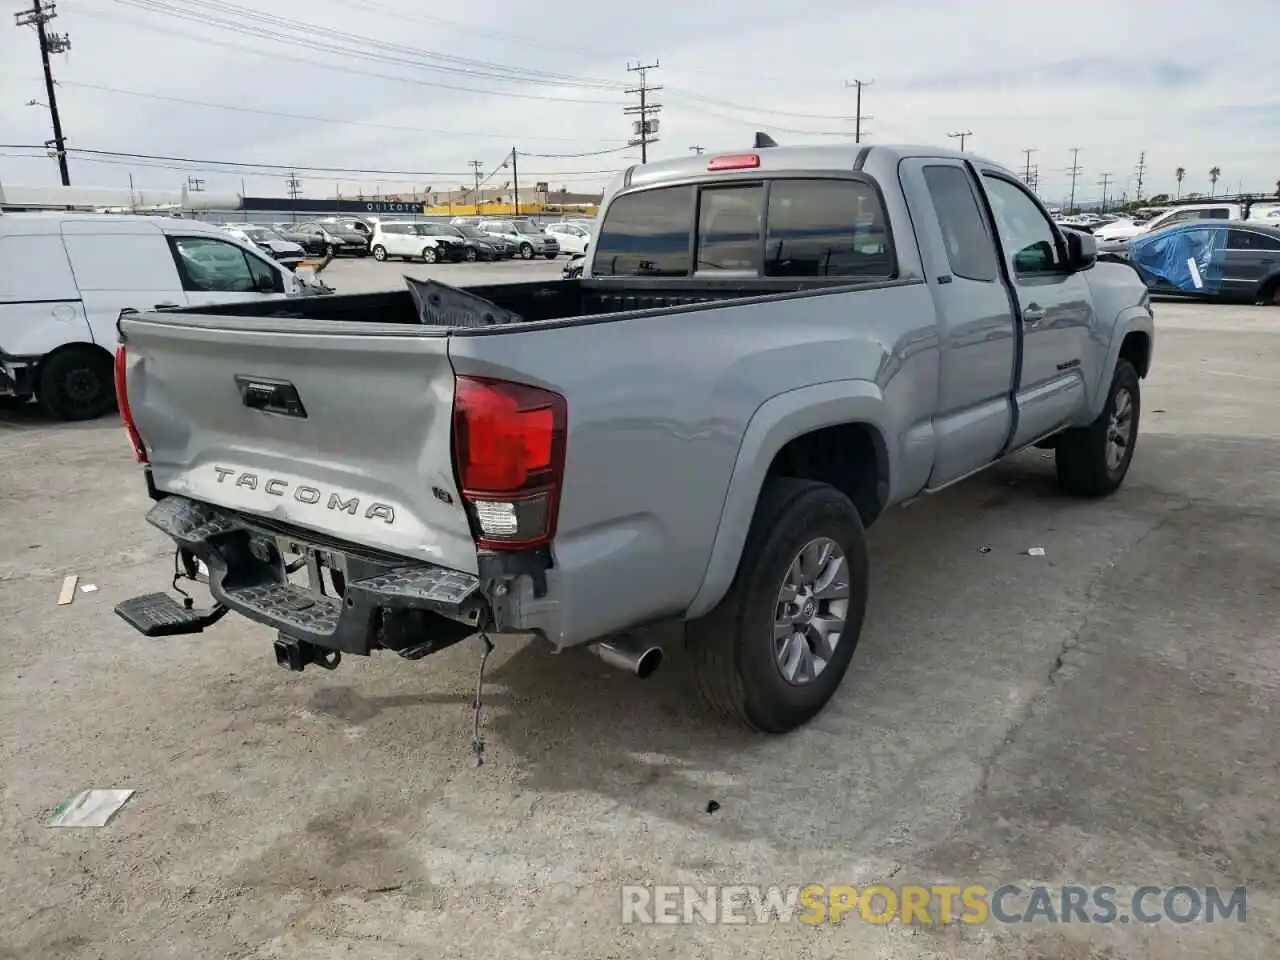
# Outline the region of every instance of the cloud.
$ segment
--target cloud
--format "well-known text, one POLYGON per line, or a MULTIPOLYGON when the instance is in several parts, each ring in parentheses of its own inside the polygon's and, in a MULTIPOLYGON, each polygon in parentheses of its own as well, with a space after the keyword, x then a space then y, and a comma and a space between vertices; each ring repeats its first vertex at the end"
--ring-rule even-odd
MULTIPOLYGON (((251 8, 249 0, 65 0, 51 29, 73 35, 73 50, 54 59, 69 146, 198 159, 198 164, 71 156, 75 183, 176 188, 191 174, 212 190, 283 195, 288 168, 296 166, 306 195, 454 187, 471 181, 473 159, 505 183, 501 159, 518 147, 521 181, 550 180, 573 188, 602 186, 611 172, 639 160, 626 146, 635 75, 627 62, 661 63, 648 77, 660 87, 660 141, 650 149, 651 160, 743 146, 755 130, 768 130, 782 143, 835 143, 852 137, 853 78, 875 81, 862 92, 869 142, 949 143, 948 132, 973 130, 966 147, 1021 171, 1028 159, 1039 167, 1043 192, 1054 201, 1067 194, 1072 147, 1080 147, 1078 196, 1097 196, 1104 173, 1121 193, 1136 187, 1135 166, 1145 159, 1144 193, 1171 190, 1176 167, 1189 170, 1183 191, 1205 188, 1208 168, 1222 167, 1222 184, 1271 191, 1280 172, 1280 122, 1271 92, 1280 88, 1280 66, 1271 49, 1280 11, 1274 0, 1233 0, 1230 16, 1187 17, 1156 0, 1080 0, 1060 9, 998 0, 887 2, 814 0, 803 8, 777 0, 647 0, 642 4, 420 6, 381 0, 277 0, 251 8), (284 168, 241 172, 209 160, 250 161, 284 168), (392 174, 307 170, 314 166, 403 172, 392 174), (167 15, 173 9, 197 12, 195 21, 167 15)), ((38 50, 31 30, 0 29, 0 141, 39 145, 51 137, 47 111, 24 103, 45 99, 38 50)), ((0 148, 0 182, 56 183, 57 166, 45 156, 16 158, 0 148)))

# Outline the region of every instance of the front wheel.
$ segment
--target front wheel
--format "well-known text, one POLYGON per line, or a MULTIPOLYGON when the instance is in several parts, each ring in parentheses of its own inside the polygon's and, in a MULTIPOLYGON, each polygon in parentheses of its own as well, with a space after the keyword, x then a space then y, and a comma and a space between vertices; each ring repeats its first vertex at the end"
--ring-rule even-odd
POLYGON ((37 383, 37 399, 46 414, 58 420, 73 421, 96 419, 109 413, 116 405, 111 357, 99 348, 71 347, 58 353, 41 363, 37 383))
POLYGON ((521 244, 519 248, 519 253, 522 259, 527 260, 531 260, 535 256, 535 252, 531 244, 526 242, 521 244))
POLYGON ((1138 433, 1141 404, 1140 381, 1135 368, 1126 360, 1122 359, 1117 362, 1106 404, 1100 416, 1090 425, 1065 431, 1058 439, 1055 449, 1058 483, 1064 491, 1078 496, 1095 497, 1111 494, 1122 485, 1132 461, 1138 433))
POLYGON ((475 262, 478 258, 478 251, 474 248, 469 247, 465 249, 464 258, 467 262, 475 262))
POLYGON ((332 244, 328 244, 325 248, 325 255, 330 258, 335 258, 337 255, 337 251, 336 246, 332 244))
POLYGON ((709 614, 687 625, 687 635, 696 683, 703 698, 714 712, 758 731, 774 733, 788 732, 813 718, 831 699, 848 668, 860 636, 868 589, 868 562, 862 525, 857 510, 846 496, 827 484, 779 477, 766 482, 753 518, 735 578, 727 594, 709 614))
POLYGON ((545 260, 552 261, 556 259, 559 253, 544 253, 545 260))
POLYGON ((374 259, 379 262, 384 262, 387 258, 387 253, 384 247, 380 245, 374 246, 372 251, 374 259))
POLYGON ((437 253, 435 248, 429 246, 424 248, 421 255, 424 262, 428 264, 433 264, 437 262, 437 253))

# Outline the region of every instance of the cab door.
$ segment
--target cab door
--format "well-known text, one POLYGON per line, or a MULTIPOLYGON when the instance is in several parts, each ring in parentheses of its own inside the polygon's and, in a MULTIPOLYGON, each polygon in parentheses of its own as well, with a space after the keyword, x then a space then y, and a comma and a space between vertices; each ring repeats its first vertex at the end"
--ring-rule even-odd
POLYGON ((1021 447, 1054 432, 1088 407, 1084 365, 1090 333, 1097 325, 1090 288, 1085 277, 1068 263, 1065 240, 1034 195, 1022 184, 1001 169, 980 167, 981 180, 997 231, 1005 268, 1015 296, 1021 359, 1016 388, 1016 423, 1009 449, 1021 447))

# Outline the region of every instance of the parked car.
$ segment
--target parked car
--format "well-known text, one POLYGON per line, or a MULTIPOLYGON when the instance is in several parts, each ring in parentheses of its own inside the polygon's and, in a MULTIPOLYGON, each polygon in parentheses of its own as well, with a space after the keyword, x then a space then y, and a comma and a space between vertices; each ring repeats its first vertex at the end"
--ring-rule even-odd
POLYGON ((427 263, 464 260, 465 250, 459 238, 437 236, 434 228, 422 223, 407 221, 387 221, 377 223, 371 241, 372 254, 376 260, 383 261, 392 257, 407 259, 420 259, 427 263))
POLYGON ((117 338, 116 322, 123 308, 144 310, 299 295, 307 291, 304 282, 283 266, 214 225, 187 220, 144 216, 67 213, 0 214, 0 394, 25 400, 34 397, 49 416, 65 421, 97 418, 114 409, 113 354, 117 338))
POLYGON ((489 236, 474 226, 457 226, 440 224, 433 228, 436 234, 455 238, 463 245, 464 251, 463 259, 470 261, 493 261, 512 258, 516 253, 515 247, 501 238, 489 236))
POLYGON ((560 254, 560 246, 556 238, 546 233, 530 218, 513 218, 511 219, 485 219, 478 224, 478 228, 489 235, 501 238, 513 244, 522 259, 530 260, 540 255, 550 260, 554 259, 560 254))
POLYGON ((1136 222, 1130 219, 1122 219, 1099 227, 1092 232, 1100 243, 1128 240, 1140 235, 1153 232, 1178 223, 1208 219, 1225 220, 1239 219, 1243 214, 1242 206, 1234 203, 1217 203, 1178 206, 1159 214, 1144 222, 1136 222))
POLYGON ((585 265, 585 254, 578 254, 572 256, 562 269, 562 279, 581 279, 585 265))
POLYGON ((864 532, 890 506, 946 487, 1030 446, 1054 449, 1060 486, 1073 494, 1101 497, 1122 485, 1132 460, 1155 331, 1146 288, 1130 267, 1097 261, 1091 236, 1058 229, 1015 173, 967 152, 852 144, 685 157, 634 168, 610 183, 585 278, 444 289, 459 325, 423 329, 421 291, 319 298, 285 312, 270 304, 122 318, 123 421, 154 500, 148 520, 176 542, 180 572, 207 568, 212 609, 187 609, 164 593, 123 601, 116 612, 146 635, 200 632, 230 610, 271 627, 277 663, 296 670, 382 649, 416 660, 472 635, 542 634, 558 649, 583 646, 641 676, 661 662, 661 650, 632 631, 668 617, 682 622, 699 691, 716 710, 755 729, 782 733, 815 716, 839 686, 860 639, 870 564, 864 532), (300 562, 311 566, 312 589, 287 581, 300 562), (281 322, 288 336, 263 336, 281 322))
POLYGON ((555 237, 562 251, 571 254, 586 254, 590 244, 591 234, 583 227, 570 223, 552 223, 545 227, 546 232, 555 237))
POLYGON ((273 230, 256 224, 243 223, 241 224, 224 224, 224 229, 233 236, 245 243, 255 247, 278 261, 290 266, 294 266, 306 257, 306 252, 300 244, 286 240, 273 230))
POLYGON ((325 253, 334 257, 346 255, 361 257, 369 256, 370 250, 369 236, 365 234, 332 221, 312 221, 298 225, 297 231, 319 238, 324 244, 325 253))
POLYGON ((1261 221, 1224 221, 1215 219, 1185 222, 1137 237, 1129 241, 1101 245, 1102 256, 1131 264, 1152 292, 1183 297, 1207 298, 1266 304, 1280 304, 1280 227, 1269 226, 1261 221))
POLYGON ((483 218, 476 216, 457 216, 450 219, 450 224, 454 226, 475 226, 479 224, 483 218))
POLYGON ((308 255, 319 256, 325 255, 327 251, 326 241, 320 233, 302 232, 296 223, 271 223, 270 228, 283 239, 298 244, 308 255))

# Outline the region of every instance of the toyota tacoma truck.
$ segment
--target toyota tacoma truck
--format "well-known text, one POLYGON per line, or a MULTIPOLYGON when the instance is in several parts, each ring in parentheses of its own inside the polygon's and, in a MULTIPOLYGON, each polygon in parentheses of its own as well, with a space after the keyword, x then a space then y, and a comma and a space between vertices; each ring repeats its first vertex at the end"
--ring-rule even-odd
POLYGON ((1007 169, 964 152, 890 146, 780 147, 765 141, 752 150, 632 166, 610 183, 582 278, 467 287, 482 311, 453 310, 439 292, 401 291, 122 315, 116 380, 123 421, 154 503, 147 520, 175 541, 175 581, 208 583, 212 607, 155 592, 120 603, 116 612, 148 636, 199 632, 230 611, 274 629, 275 660, 294 670, 382 650, 415 660, 470 636, 541 635, 558 650, 586 645, 610 663, 647 675, 662 656, 638 627, 679 620, 699 689, 713 710, 759 731, 786 732, 810 719, 832 698, 856 650, 868 595, 867 529, 892 505, 943 489, 1031 445, 1053 451, 1062 488, 1092 498, 1117 490, 1131 465, 1155 333, 1147 291, 1130 266, 1098 261, 1092 237, 1057 227, 1038 198, 1007 169))

